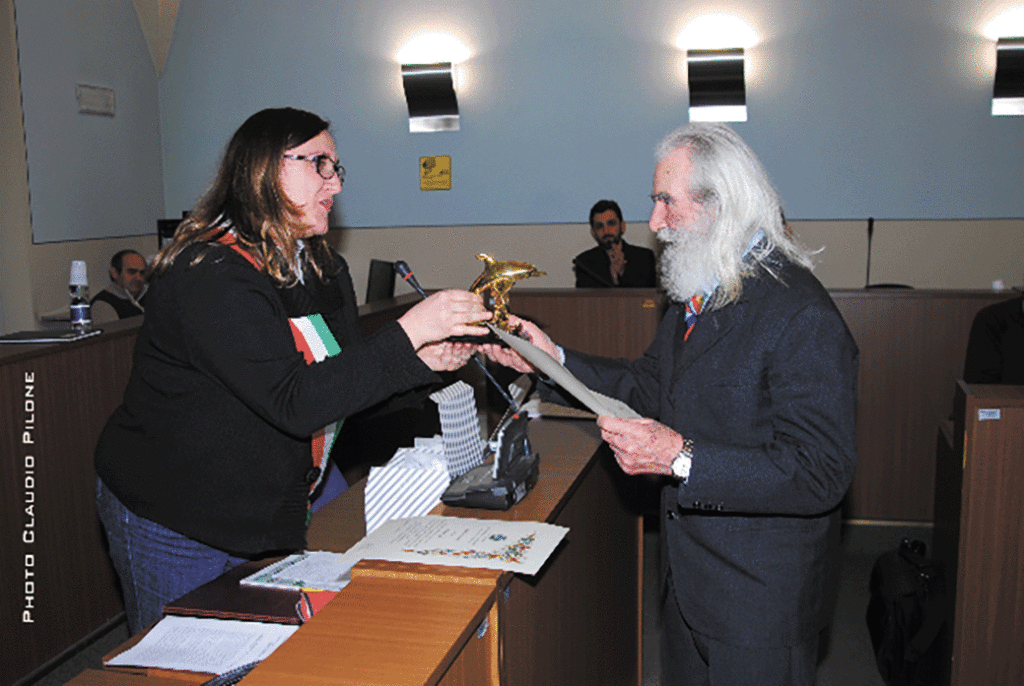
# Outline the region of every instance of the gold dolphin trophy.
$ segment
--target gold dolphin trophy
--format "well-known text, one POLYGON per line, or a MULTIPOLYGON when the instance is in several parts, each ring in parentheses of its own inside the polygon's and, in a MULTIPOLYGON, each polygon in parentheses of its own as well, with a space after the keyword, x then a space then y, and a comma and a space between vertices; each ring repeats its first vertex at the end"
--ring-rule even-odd
POLYGON ((475 256, 486 264, 482 273, 474 282, 468 290, 483 297, 485 306, 494 313, 490 322, 502 330, 513 334, 518 333, 518 326, 514 330, 509 328, 508 315, 508 295, 515 282, 530 277, 543 276, 547 273, 539 270, 534 265, 520 261, 496 261, 488 254, 482 253, 475 256))

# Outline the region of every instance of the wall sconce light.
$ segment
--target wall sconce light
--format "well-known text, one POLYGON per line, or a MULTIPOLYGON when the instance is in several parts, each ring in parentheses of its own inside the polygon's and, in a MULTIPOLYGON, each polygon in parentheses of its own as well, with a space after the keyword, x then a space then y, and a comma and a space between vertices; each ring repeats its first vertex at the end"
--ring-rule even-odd
POLYGON ((409 112, 409 129, 411 133, 422 132, 455 131, 460 130, 458 107, 452 79, 452 62, 429 64, 403 64, 401 68, 404 90, 409 112))
POLYGON ((996 57, 996 68, 993 89, 992 116, 1003 116, 1024 115, 1024 38, 999 38, 997 42, 996 57))
POLYGON ((747 121, 747 110, 745 101, 744 52, 742 48, 687 51, 687 63, 689 94, 689 117, 691 121, 747 121))

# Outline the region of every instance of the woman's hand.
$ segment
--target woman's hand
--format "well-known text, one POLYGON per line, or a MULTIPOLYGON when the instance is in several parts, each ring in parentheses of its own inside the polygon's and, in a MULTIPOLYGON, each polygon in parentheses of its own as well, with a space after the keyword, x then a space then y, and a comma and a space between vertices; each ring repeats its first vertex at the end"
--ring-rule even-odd
MULTIPOLYGON (((533 367, 512 349, 493 344, 486 344, 479 348, 490 360, 524 373, 529 373, 534 371, 533 367)), ((524 335, 533 345, 546 352, 555 359, 559 360, 559 354, 553 341, 534 324, 513 315, 509 315, 509 322, 511 326, 521 325, 520 334, 524 335)))
POLYGON ((477 346, 469 343, 459 343, 443 341, 438 343, 428 344, 420 348, 417 353, 421 360, 433 371, 451 371, 461 368, 476 351, 477 346))
POLYGON ((397 320, 417 351, 426 344, 444 340, 451 336, 482 336, 490 333, 488 329, 470 324, 491 318, 491 313, 483 306, 481 296, 466 291, 446 290, 434 294, 416 305, 397 320))
POLYGON ((652 419, 646 418, 618 418, 607 416, 602 416, 596 421, 602 432, 602 437, 612 449, 617 461, 624 472, 631 475, 647 473, 670 475, 672 463, 683 447, 683 437, 672 429, 652 419))

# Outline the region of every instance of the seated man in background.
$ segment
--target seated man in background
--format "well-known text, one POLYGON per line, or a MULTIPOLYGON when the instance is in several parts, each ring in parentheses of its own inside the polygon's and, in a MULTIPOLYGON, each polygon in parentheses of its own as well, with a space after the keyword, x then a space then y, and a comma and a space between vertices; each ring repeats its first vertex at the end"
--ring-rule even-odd
POLYGON ((591 234, 599 246, 575 256, 574 261, 577 288, 603 287, 654 287, 656 281, 654 253, 650 249, 628 245, 623 238, 625 227, 618 204, 610 200, 600 200, 590 210, 591 234))
POLYGON ((118 252, 111 259, 109 274, 111 282, 91 300, 92 320, 96 324, 139 315, 144 313, 144 306, 143 302, 147 287, 145 279, 146 262, 142 255, 130 248, 118 252))
POLYGON ((974 318, 970 332, 963 373, 964 381, 968 383, 1024 385, 1024 297, 1017 298, 987 306, 979 311, 974 318))

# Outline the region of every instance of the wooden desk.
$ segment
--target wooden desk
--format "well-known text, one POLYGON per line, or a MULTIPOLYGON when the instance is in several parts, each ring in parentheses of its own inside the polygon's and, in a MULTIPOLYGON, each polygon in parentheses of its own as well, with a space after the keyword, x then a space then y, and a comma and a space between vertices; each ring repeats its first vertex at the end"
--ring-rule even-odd
POLYGON ((120 404, 131 366, 134 343, 141 317, 102 325, 105 333, 78 342, 43 345, 9 344, 0 345, 0 413, 4 428, 0 437, 0 494, 4 515, 0 519, 0 587, 4 588, 1 603, 6 643, 18 649, 4 651, 0 660, 0 683, 12 683, 90 634, 101 630, 123 613, 116 576, 105 550, 105 539, 96 514, 93 454, 99 434, 111 412, 120 404), (30 612, 31 624, 22 620, 25 611, 30 612), (24 432, 29 433, 30 444, 25 443, 24 432))
POLYGON ((951 639, 947 669, 950 683, 955 686, 979 684, 994 686, 1016 686, 1024 682, 1024 626, 1021 621, 1021 609, 1024 605, 1024 560, 1022 554, 1024 523, 1024 386, 968 385, 961 381, 957 388, 951 449, 945 444, 945 436, 940 434, 936 471, 936 521, 934 551, 945 572, 951 639))
POLYGON ((448 569, 439 570, 430 580, 415 573, 391 575, 385 567, 380 569, 381 576, 356 574, 348 587, 246 678, 245 684, 376 684, 400 686, 440 685, 498 685, 498 618, 495 608, 495 574, 457 574, 448 569))
MULTIPOLYGON (((491 570, 367 561, 354 567, 351 584, 250 674, 243 682, 252 686, 290 684, 444 685, 639 684, 641 676, 642 598, 642 524, 636 499, 636 480, 621 473, 591 420, 536 420, 530 424, 531 445, 540 453, 540 480, 528 496, 507 512, 437 506, 434 513, 449 516, 550 522, 571 528, 564 542, 536 577, 491 570)), ((345 551, 365 534, 362 481, 314 515, 308 535, 308 549, 345 551)))
POLYGON ((64 686, 181 686, 181 682, 174 679, 147 676, 110 670, 103 670, 87 669, 67 682, 64 686))
MULTIPOLYGON (((640 682, 642 622, 642 523, 636 498, 636 480, 623 475, 602 443, 593 421, 541 420, 530 424, 531 445, 541 454, 540 481, 530 494, 508 512, 441 507, 434 512, 448 516, 544 521, 570 527, 567 539, 535 578, 486 570, 469 573, 461 569, 390 563, 363 563, 353 571, 353 583, 247 678, 254 686, 293 683, 356 684, 440 683, 445 684, 636 684, 640 682), (409 582, 452 589, 464 601, 463 612, 475 607, 469 625, 457 636, 456 652, 427 651, 422 630, 432 618, 417 616, 417 604, 388 601, 384 611, 373 603, 347 599, 350 592, 388 594, 409 582), (486 612, 494 644, 476 642, 475 631, 486 612), (296 665, 317 661, 316 673, 296 672, 296 665), (421 653, 429 664, 416 670, 407 663, 421 653), (385 636, 403 636, 398 643, 385 636), (314 625, 317 633, 305 634, 314 625)), ((365 534, 361 483, 316 513, 307 536, 310 549, 345 550, 365 534)))

